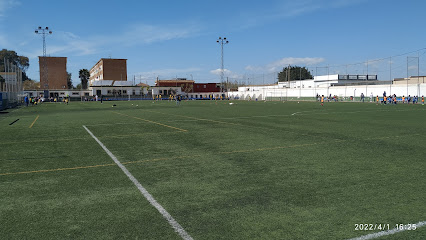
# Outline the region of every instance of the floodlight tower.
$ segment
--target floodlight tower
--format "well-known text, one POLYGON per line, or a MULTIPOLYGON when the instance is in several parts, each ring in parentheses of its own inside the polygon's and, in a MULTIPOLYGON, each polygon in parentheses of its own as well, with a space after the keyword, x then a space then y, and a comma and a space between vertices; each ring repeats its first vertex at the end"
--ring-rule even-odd
MULTIPOLYGON (((42 28, 40 25, 35 31, 36 34, 42 35, 43 43, 43 55, 42 68, 43 66, 42 75, 41 73, 43 80, 44 78, 44 96, 45 98, 48 97, 48 72, 46 60, 46 40, 45 42, 46 35, 48 35, 52 34, 52 31, 47 27, 42 28)), ((41 78, 40 81, 42 80, 41 78)))
POLYGON ((225 38, 227 37, 221 38, 223 37, 219 37, 217 41, 221 46, 221 76, 220 74, 221 78, 221 94, 222 92, 222 85, 224 81, 224 59, 223 48, 224 44, 228 44, 230 42, 225 38))

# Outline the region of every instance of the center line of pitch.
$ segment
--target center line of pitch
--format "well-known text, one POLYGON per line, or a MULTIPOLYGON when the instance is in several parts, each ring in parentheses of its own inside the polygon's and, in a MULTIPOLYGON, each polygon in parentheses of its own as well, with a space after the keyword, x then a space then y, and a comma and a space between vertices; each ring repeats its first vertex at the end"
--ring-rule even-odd
POLYGON ((158 210, 161 214, 169 223, 172 227, 183 239, 188 240, 194 240, 183 228, 153 197, 127 169, 106 147, 87 127, 83 125, 83 127, 111 158, 121 169, 135 185, 142 194, 149 202, 153 206, 158 210))

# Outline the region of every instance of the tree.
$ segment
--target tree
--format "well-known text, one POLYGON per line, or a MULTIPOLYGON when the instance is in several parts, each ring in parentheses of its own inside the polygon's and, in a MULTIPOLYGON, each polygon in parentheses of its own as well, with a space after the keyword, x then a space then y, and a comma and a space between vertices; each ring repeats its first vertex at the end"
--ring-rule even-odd
POLYGON ((193 84, 188 84, 188 83, 186 84, 181 84, 181 88, 183 92, 188 93, 190 93, 193 89, 193 84))
POLYGON ((18 67, 24 72, 28 69, 29 65, 29 58, 24 56, 20 56, 14 51, 9 50, 5 49, 2 49, 0 52, 0 72, 4 72, 5 70, 5 65, 4 60, 8 61, 18 67))
POLYGON ((32 80, 28 80, 23 83, 23 89, 26 90, 36 90, 40 89, 40 82, 36 82, 32 80))
POLYGON ((75 89, 80 90, 82 89, 82 84, 80 83, 76 85, 78 86, 75 87, 75 89))
POLYGON ((278 75, 278 81, 281 82, 297 80, 312 79, 313 79, 313 77, 310 72, 306 67, 294 66, 290 66, 283 68, 283 69, 278 75))
POLYGON ((73 87, 72 81, 71 78, 72 74, 67 72, 67 85, 68 89, 72 89, 73 87))
POLYGON ((79 77, 81 81, 81 88, 83 89, 87 89, 88 87, 88 80, 90 76, 90 74, 88 70, 86 69, 80 69, 79 72, 79 77))

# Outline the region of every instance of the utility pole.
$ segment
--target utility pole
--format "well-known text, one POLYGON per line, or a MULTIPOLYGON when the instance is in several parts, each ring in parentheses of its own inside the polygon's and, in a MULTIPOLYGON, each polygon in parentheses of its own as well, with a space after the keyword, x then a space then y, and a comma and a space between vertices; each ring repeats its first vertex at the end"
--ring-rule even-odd
POLYGON ((227 37, 221 38, 223 37, 219 37, 217 41, 221 46, 221 76, 220 74, 221 80, 220 88, 221 94, 222 94, 224 78, 224 57, 223 48, 224 44, 228 44, 230 42, 225 38, 227 37))
POLYGON ((46 35, 52 34, 52 30, 51 32, 48 27, 42 28, 40 25, 35 31, 36 34, 38 34, 42 35, 43 43, 43 55, 42 64, 43 70, 39 70, 41 71, 41 76, 40 83, 43 79, 44 84, 42 87, 44 90, 44 98, 48 98, 49 97, 49 93, 48 88, 49 90, 48 75, 48 71, 46 59, 46 40, 45 42, 46 35))

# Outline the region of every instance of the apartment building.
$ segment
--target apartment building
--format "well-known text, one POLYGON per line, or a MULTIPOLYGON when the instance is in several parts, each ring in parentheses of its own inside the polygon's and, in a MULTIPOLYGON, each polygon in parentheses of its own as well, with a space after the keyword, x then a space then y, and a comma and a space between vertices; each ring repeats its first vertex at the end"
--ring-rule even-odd
POLYGON ((108 80, 121 81, 127 81, 127 59, 117 59, 105 58, 101 58, 90 70, 90 75, 89 82, 91 86, 94 81, 108 80))

